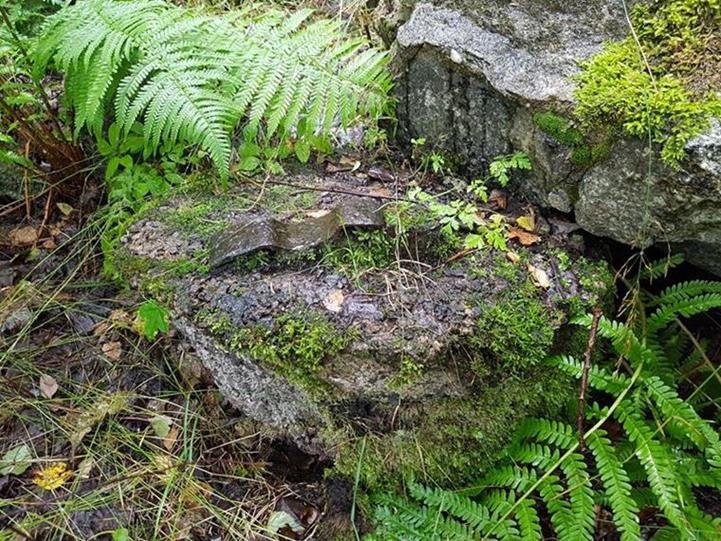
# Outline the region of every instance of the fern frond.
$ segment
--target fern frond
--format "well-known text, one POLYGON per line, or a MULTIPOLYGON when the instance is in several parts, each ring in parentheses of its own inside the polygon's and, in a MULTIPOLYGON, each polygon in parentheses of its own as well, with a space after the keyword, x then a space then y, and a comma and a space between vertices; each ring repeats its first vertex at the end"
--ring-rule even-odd
POLYGON ((708 423, 699 416, 692 406, 678 396, 675 390, 668 386, 659 378, 655 376, 644 379, 644 384, 650 396, 657 404, 666 418, 672 419, 685 427, 685 435, 702 451, 706 452, 710 464, 721 469, 721 441, 717 432, 710 427, 708 423))
POLYGON ((424 503, 431 508, 439 509, 455 517, 463 520, 473 532, 479 533, 486 527, 490 518, 490 513, 488 509, 467 497, 451 491, 438 488, 432 488, 417 484, 411 484, 410 489, 411 495, 416 499, 424 503))
MULTIPOLYGON (((618 394, 629 385, 630 381, 627 377, 621 374, 612 374, 600 367, 592 364, 589 374, 589 385, 593 388, 613 394, 618 394)), ((565 373, 577 379, 580 379, 583 371, 583 363, 572 357, 567 355, 548 357, 547 362, 553 366, 557 367, 565 373)))
POLYGON ((712 310, 710 309, 721 307, 721 293, 711 293, 690 298, 681 298, 669 304, 664 304, 657 309, 647 320, 647 329, 649 333, 655 333, 664 328, 678 317, 689 317, 712 310))
POLYGON ((711 293, 721 294, 721 282, 717 281, 697 280, 692 280, 675 284, 663 290, 659 296, 654 299, 653 305, 665 305, 711 293))
POLYGON ((163 0, 81 0, 52 16, 35 54, 37 76, 52 62, 66 73, 67 100, 75 113, 76 134, 85 127, 98 136, 101 132, 108 107, 114 102, 116 122, 126 136, 136 121, 142 121, 147 153, 152 153, 165 143, 186 142, 206 150, 222 178, 228 175, 232 151, 231 135, 243 121, 246 138, 268 143, 271 137, 283 139, 293 136, 308 148, 328 139, 332 127, 339 123, 345 126, 363 116, 378 117, 386 107, 392 79, 386 70, 387 54, 371 49, 362 41, 346 38, 338 21, 310 21, 311 12, 305 9, 289 16, 276 10, 259 15, 251 7, 226 16, 210 16, 175 6, 163 0))
POLYGON ((622 541, 634 541, 641 538, 638 514, 639 510, 631 495, 632 488, 629 478, 610 441, 603 430, 599 430, 587 437, 587 445, 593 454, 600 477, 603 483, 610 507, 614 516, 614 523, 621 534, 622 541))
MULTIPOLYGON (((638 338, 633 330, 625 324, 617 321, 612 321, 602 316, 599 323, 598 330, 599 335, 611 340, 615 350, 629 360, 631 365, 635 367, 642 362, 646 365, 655 365, 658 360, 651 349, 644 345, 638 338)), ((573 323, 579 324, 590 329, 592 322, 592 316, 587 314, 573 319, 573 323)))
POLYGON ((651 489, 658 498, 659 506, 668 520, 690 539, 694 538, 686 515, 683 510, 678 487, 683 484, 674 470, 674 464, 665 447, 654 439, 652 431, 636 413, 627 411, 626 407, 620 406, 617 411, 619 412, 619 420, 622 424, 629 438, 636 445, 635 453, 646 472, 651 489))
POLYGON ((640 272, 640 278, 646 280, 652 280, 661 278, 667 275, 669 270, 682 264, 685 259, 682 253, 678 253, 672 255, 668 258, 653 262, 650 263, 645 269, 640 272))
POLYGON ((581 454, 573 452, 561 463, 561 469, 566 477, 567 491, 570 503, 570 510, 574 519, 573 531, 563 535, 559 532, 559 539, 592 540, 595 527, 595 518, 594 495, 584 458, 581 454))
POLYGON ((514 437, 517 439, 530 439, 557 446, 563 449, 567 449, 574 445, 578 440, 578 436, 575 428, 565 423, 553 420, 528 418, 519 425, 514 437))

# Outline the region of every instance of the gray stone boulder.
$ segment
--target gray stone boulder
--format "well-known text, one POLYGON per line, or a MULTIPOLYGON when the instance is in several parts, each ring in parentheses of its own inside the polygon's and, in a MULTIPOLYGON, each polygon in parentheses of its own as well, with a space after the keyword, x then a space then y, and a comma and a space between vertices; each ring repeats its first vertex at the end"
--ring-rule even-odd
POLYGON ((721 272, 721 227, 717 216, 721 215, 721 139, 718 122, 710 132, 688 142, 688 158, 680 171, 669 171, 654 155, 649 172, 649 159, 639 141, 622 139, 611 148, 608 160, 592 166, 572 161, 572 150, 549 136, 534 122, 534 114, 542 112, 569 114, 573 107, 573 76, 579 72, 578 62, 600 51, 604 42, 624 38, 628 27, 622 3, 608 0, 597 2, 532 0, 525 2, 490 1, 480 2, 458 0, 454 2, 418 3, 402 12, 411 14, 397 30, 397 51, 400 136, 405 139, 423 137, 462 159, 472 174, 480 174, 491 158, 514 151, 525 151, 533 159, 534 171, 517 187, 536 203, 568 214, 575 211, 579 224, 591 233, 638 246, 667 242, 684 251, 692 262, 715 273, 721 272))
POLYGON ((596 305, 612 288, 606 267, 564 251, 565 237, 550 237, 533 249, 519 249, 513 263, 503 252, 490 251, 448 261, 456 248, 434 228, 420 227, 418 217, 403 215, 410 225, 400 239, 382 218, 402 210, 387 199, 376 198, 382 187, 349 175, 333 178, 302 175, 259 190, 251 184, 221 195, 199 192, 176 195, 140 218, 130 228, 114 261, 131 283, 171 306, 173 323, 187 347, 210 371, 226 400, 277 437, 289 438, 306 451, 333 457, 341 472, 352 474, 358 462, 358 443, 363 437, 366 462, 380 469, 363 473, 367 483, 381 483, 387 471, 424 473, 435 479, 471 477, 507 439, 518 420, 543 410, 558 408, 576 386, 541 366, 542 358, 554 349, 571 350, 572 329, 564 325, 569 312, 596 305), (542 288, 534 281, 540 272, 548 279, 542 288), (339 228, 335 217, 342 214, 346 222, 339 228))

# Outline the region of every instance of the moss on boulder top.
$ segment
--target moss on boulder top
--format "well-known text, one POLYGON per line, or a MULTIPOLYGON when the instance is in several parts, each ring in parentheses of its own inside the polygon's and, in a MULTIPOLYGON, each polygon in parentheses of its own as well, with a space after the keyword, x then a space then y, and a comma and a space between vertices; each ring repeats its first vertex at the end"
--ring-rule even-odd
MULTIPOLYGON (((556 343, 570 311, 595 305, 611 286, 605 267, 545 246, 520 251, 511 263, 502 252, 489 250, 449 261, 450 240, 418 220, 399 238, 391 228, 354 218, 359 225, 322 233, 315 243, 303 233, 304 244, 293 250, 261 242, 255 251, 244 250, 258 235, 273 239, 256 224, 272 222, 283 233, 318 224, 311 220, 343 205, 369 213, 390 208, 385 189, 354 178, 326 179, 306 175, 281 180, 285 185, 244 186, 221 195, 193 192, 172 197, 131 225, 116 260, 130 282, 164 296, 173 311, 173 324, 211 372, 226 399, 245 413, 308 450, 333 455, 341 472, 349 473, 360 439, 369 437, 368 452, 383 453, 390 472, 462 479, 505 442, 516 422, 539 411, 558 408, 573 388, 540 366, 544 356, 564 344, 556 343), (534 286, 529 268, 546 275, 547 287, 534 286), (218 249, 236 254, 232 258, 219 257, 218 249), (215 268, 207 262, 215 260, 225 263, 215 268)), ((369 483, 380 483, 379 473, 367 470, 363 478, 369 483)), ((551 245, 563 244, 563 237, 547 239, 551 245)))

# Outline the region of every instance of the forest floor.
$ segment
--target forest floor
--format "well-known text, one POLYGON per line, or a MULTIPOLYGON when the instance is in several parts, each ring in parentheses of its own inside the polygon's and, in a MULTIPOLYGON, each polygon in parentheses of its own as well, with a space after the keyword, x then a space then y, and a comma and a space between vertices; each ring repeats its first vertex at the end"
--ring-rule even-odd
POLYGON ((320 520, 347 523, 352 487, 322 480, 325 464, 284 444, 267 440, 250 421, 226 405, 202 367, 188 355, 172 332, 150 342, 141 335, 135 316, 140 300, 130 291, 122 290, 102 279, 98 224, 92 219, 83 223, 73 210, 42 227, 42 207, 27 221, 21 212, 8 216, 0 226, 0 318, 0 438, 6 451, 0 473, 0 540, 44 539, 305 539, 311 537, 320 520), (290 516, 304 528, 296 534, 286 526, 290 516))

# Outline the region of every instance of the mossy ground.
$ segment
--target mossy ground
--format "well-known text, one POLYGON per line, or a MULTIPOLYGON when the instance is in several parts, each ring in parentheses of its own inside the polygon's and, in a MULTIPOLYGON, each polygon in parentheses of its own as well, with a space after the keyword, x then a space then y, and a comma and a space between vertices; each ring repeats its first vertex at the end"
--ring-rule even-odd
POLYGON ((339 442, 334 472, 351 477, 359 470, 362 485, 370 490, 396 489, 403 480, 412 478, 445 486, 456 486, 477 479, 484 469, 492 465, 502 447, 507 444, 517 422, 529 415, 542 412, 552 415, 560 410, 570 395, 568 381, 546 370, 531 370, 520 376, 501 376, 491 385, 485 383, 473 399, 449 399, 429 410, 405 411, 400 407, 401 427, 389 434, 354 437, 342 432, 335 436, 339 442), (404 420, 410 421, 415 427, 403 429, 404 420))

